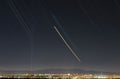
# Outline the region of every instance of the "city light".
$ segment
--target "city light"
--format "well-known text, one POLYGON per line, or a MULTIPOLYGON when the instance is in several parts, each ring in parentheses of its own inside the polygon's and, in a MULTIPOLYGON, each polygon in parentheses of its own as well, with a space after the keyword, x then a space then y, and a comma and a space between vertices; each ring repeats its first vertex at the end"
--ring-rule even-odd
POLYGON ((114 79, 112 78, 116 79, 114 78, 120 78, 120 75, 105 75, 97 74, 99 75, 93 74, 73 74, 67 73, 69 74, 0 74, 0 78, 39 78, 44 79, 42 78, 51 79, 93 79, 91 78, 98 79, 114 79))

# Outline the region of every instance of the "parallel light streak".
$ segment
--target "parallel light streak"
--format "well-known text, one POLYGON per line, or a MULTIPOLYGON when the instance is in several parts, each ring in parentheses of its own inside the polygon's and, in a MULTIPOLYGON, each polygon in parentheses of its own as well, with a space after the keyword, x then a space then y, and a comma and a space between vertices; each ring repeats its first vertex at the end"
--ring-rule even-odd
POLYGON ((62 35, 56 27, 55 25, 54 28, 63 41, 68 48, 77 60, 78 61, 80 62, 80 59, 73 50, 63 37, 62 35))

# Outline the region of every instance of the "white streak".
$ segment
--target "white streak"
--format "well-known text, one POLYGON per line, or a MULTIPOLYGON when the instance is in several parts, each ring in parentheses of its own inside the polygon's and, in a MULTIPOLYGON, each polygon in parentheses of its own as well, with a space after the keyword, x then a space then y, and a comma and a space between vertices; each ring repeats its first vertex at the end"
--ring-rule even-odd
POLYGON ((73 50, 66 41, 63 37, 59 31, 56 27, 55 25, 54 28, 63 41, 68 48, 72 53, 79 62, 80 62, 80 59, 73 50))

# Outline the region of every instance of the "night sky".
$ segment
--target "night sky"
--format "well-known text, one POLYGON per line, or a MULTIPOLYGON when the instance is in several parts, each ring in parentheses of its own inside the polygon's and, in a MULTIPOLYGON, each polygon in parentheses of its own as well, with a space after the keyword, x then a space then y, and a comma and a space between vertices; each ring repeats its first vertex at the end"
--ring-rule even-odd
POLYGON ((1 0, 0 3, 0 70, 30 70, 31 66, 33 70, 42 69, 78 69, 108 72, 119 72, 120 68, 120 12, 120 1, 116 0, 1 0), (66 40, 80 58, 82 62, 78 62, 56 32, 54 28, 53 27, 54 25, 58 28, 66 40))

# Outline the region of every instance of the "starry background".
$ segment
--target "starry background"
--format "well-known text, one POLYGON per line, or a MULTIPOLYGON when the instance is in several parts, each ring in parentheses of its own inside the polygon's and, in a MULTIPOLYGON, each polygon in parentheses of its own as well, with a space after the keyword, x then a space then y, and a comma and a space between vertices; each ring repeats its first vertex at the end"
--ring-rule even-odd
POLYGON ((119 72, 120 68, 120 26, 120 2, 117 0, 18 0, 1 0, 0 3, 0 70, 30 70, 31 66, 33 70, 42 69, 78 69, 89 70, 111 72, 119 72), (75 51, 78 56, 80 57, 81 61, 82 62, 78 62, 76 59, 65 45, 64 43, 56 32, 52 26, 56 25, 70 45, 75 51), (51 15, 54 15, 61 25, 57 24, 51 15), (24 25, 26 24, 27 26, 24 25))

